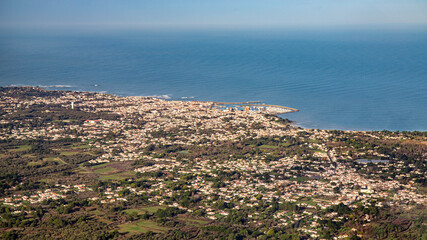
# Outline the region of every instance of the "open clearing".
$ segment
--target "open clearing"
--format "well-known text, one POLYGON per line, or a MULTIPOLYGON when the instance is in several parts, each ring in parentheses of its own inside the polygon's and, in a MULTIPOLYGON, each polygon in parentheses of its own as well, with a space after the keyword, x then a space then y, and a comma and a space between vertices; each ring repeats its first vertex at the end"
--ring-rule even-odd
POLYGON ((106 167, 102 168, 97 168, 93 170, 94 173, 99 174, 111 174, 117 171, 116 170, 116 169, 109 167, 106 167))
POLYGON ((48 158, 43 158, 44 161, 49 161, 58 162, 60 164, 67 164, 66 162, 59 158, 53 157, 46 157, 48 158))
POLYGON ((44 157, 42 161, 37 161, 29 162, 28 161, 27 166, 34 166, 43 164, 45 162, 57 162, 59 165, 68 164, 61 159, 56 157, 46 157, 45 159, 44 157))
POLYGON ((280 148, 278 146, 266 145, 261 145, 260 148, 264 148, 271 149, 280 148))
POLYGON ((60 154, 66 156, 70 156, 79 154, 81 152, 71 151, 61 151, 60 154))
POLYGON ((127 209, 122 212, 124 212, 128 214, 132 214, 137 213, 135 214, 140 215, 144 213, 145 213, 145 212, 139 209, 127 209))
POLYGON ((154 213, 158 211, 157 210, 161 209, 165 209, 167 207, 161 206, 148 206, 150 207, 145 207, 141 209, 144 210, 150 213, 154 213))
POLYGON ((119 225, 119 232, 124 233, 136 234, 137 233, 145 233, 149 231, 156 232, 163 232, 168 230, 169 228, 159 226, 157 223, 148 220, 145 220, 141 221, 119 225))
POLYGON ((129 178, 131 178, 135 176, 135 172, 133 171, 130 171, 126 172, 117 173, 113 174, 101 175, 99 176, 104 180, 123 180, 129 178))
POLYGON ((137 209, 138 208, 127 209, 122 212, 124 212, 128 214, 138 213, 136 214, 141 215, 145 213, 146 212, 150 213, 154 213, 158 211, 160 209, 166 209, 166 207, 164 206, 149 206, 145 207, 137 209))
POLYGON ((14 152, 19 152, 26 151, 31 149, 31 146, 29 145, 20 145, 22 146, 17 146, 19 147, 14 149, 10 149, 7 151, 14 152))
POLYGON ((84 145, 74 145, 70 148, 73 149, 87 149, 91 148, 91 146, 86 144, 84 145))
POLYGON ((116 163, 102 163, 104 164, 96 165, 89 168, 103 180, 121 180, 135 177, 136 173, 135 171, 129 170, 130 167, 126 165, 122 164, 121 165, 116 163))

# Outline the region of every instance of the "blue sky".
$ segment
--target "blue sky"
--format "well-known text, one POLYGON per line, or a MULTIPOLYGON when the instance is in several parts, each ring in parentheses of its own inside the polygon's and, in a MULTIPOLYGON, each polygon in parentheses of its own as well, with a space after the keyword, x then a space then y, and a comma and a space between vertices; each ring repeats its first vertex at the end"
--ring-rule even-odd
POLYGON ((252 28, 275 27, 289 28, 310 27, 319 28, 328 27, 363 26, 407 26, 412 25, 427 26, 427 0, 285 0, 150 0, 40 0, 0 0, 0 27, 81 27, 118 28, 213 28, 252 28))

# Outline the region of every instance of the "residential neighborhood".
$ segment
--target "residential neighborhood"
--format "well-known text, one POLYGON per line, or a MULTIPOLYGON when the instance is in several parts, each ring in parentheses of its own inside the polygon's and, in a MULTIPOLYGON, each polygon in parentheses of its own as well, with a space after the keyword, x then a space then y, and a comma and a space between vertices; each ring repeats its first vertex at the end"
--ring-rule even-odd
MULTIPOLYGON (((426 195, 426 184, 427 134, 417 132, 376 132, 306 129, 295 126, 289 121, 264 112, 215 107, 213 102, 175 101, 146 97, 120 97, 101 93, 48 91, 32 87, 2 88, 0 92, 1 119, 0 124, 0 159, 3 168, 0 201, 4 212, 11 212, 10 218, 0 217, 3 230, 12 231, 7 219, 17 216, 34 224, 43 224, 43 220, 30 218, 38 205, 47 214, 61 218, 50 212, 56 208, 70 206, 70 211, 93 216, 96 221, 107 222, 104 227, 109 232, 118 231, 114 238, 126 237, 154 232, 156 236, 168 238, 173 228, 166 223, 175 218, 158 217, 169 209, 177 209, 182 219, 190 219, 179 229, 190 236, 185 227, 189 221, 202 221, 197 233, 216 238, 207 230, 222 223, 235 224, 236 229, 250 228, 255 229, 252 233, 234 232, 234 236, 257 239, 295 237, 299 239, 337 239, 364 238, 372 235, 372 228, 378 226, 380 211, 408 212, 413 210, 425 215, 426 195), (134 232, 125 230, 125 226, 148 221, 156 226, 134 232), (120 214, 113 218, 106 218, 100 209, 120 208, 120 214), (139 213, 124 219, 131 210, 139 213), (84 200, 85 206, 73 202, 84 200), (156 211, 142 210, 155 207, 156 211)), ((416 234, 417 230, 404 232, 398 234, 416 234)), ((24 227, 21 234, 28 234, 24 227)))

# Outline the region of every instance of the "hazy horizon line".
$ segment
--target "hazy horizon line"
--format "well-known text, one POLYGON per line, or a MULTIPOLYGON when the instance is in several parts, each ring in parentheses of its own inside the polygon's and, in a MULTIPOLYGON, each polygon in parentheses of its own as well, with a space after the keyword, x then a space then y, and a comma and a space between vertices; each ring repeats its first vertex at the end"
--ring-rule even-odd
POLYGON ((184 24, 152 24, 148 25, 138 24, 95 24, 32 24, 14 24, 0 23, 0 28, 6 30, 92 30, 101 31, 136 30, 171 30, 176 31, 201 30, 212 31, 221 30, 284 30, 313 30, 317 31, 326 30, 427 30, 427 23, 399 23, 394 24, 390 23, 384 24, 348 24, 306 25, 282 25, 278 24, 264 25, 252 25, 230 24, 196 24, 192 25, 184 24))

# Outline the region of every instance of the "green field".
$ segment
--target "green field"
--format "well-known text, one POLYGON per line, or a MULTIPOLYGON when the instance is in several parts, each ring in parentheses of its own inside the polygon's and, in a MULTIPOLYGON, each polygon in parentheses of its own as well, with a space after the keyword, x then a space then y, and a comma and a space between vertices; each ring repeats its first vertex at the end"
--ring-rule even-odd
POLYGON ((279 144, 284 147, 288 147, 294 144, 286 142, 284 143, 279 144))
POLYGON ((72 149, 87 149, 91 148, 91 146, 86 144, 84 145, 75 145, 70 148, 72 149))
POLYGON ((260 148, 266 148, 271 149, 280 148, 278 146, 266 145, 261 145, 260 148))
POLYGON ((110 163, 102 163, 100 164, 94 165, 90 167, 90 168, 94 169, 108 166, 110 163))
POLYGON ((97 165, 90 167, 94 173, 98 175, 102 180, 122 180, 128 178, 134 177, 136 173, 133 171, 121 171, 112 167, 110 167, 112 163, 102 163, 104 164, 97 165))
POLYGON ((49 161, 53 162, 57 162, 59 165, 68 164, 62 160, 62 159, 54 157, 46 157, 48 158, 43 158, 43 160, 41 161, 30 162, 26 165, 29 166, 33 166, 40 165, 44 162, 49 162, 49 161))
POLYGON ((141 221, 119 225, 119 232, 124 233, 136 234, 137 233, 145 233, 150 231, 155 232, 163 232, 168 230, 169 228, 159 226, 157 223, 148 220, 145 220, 141 221))
POLYGON ((157 210, 161 209, 165 209, 167 207, 161 206, 148 206, 150 207, 145 207, 141 209, 144 210, 150 213, 154 213, 158 211, 157 210))
POLYGON ((137 213, 139 215, 144 214, 146 212, 150 213, 154 213, 158 211, 160 209, 164 209, 167 207, 161 206, 147 206, 149 207, 145 207, 138 209, 134 208, 130 209, 127 209, 122 212, 124 212, 128 214, 132 214, 137 213))
POLYGON ((69 151, 61 151, 60 154, 66 156, 70 156, 75 155, 80 153, 81 152, 69 151))
POLYGON ((110 167, 112 163, 102 163, 104 164, 97 165, 90 167, 92 169, 93 173, 97 174, 102 180, 122 180, 128 178, 134 177, 136 173, 133 171, 121 171, 112 167, 110 167))
POLYGON ((128 178, 134 177, 135 176, 135 172, 133 171, 129 171, 125 172, 111 174, 101 175, 100 177, 104 180, 122 180, 128 178))
POLYGON ((22 146, 18 146, 18 148, 13 149, 9 149, 10 152, 19 152, 26 151, 31 149, 31 146, 29 145, 20 145, 22 146))
POLYGON ((139 209, 125 209, 127 210, 122 211, 128 214, 132 214, 136 213, 136 214, 140 215, 146 212, 139 209))
POLYGON ((81 173, 86 173, 84 174, 88 173, 92 173, 89 169, 89 168, 83 166, 83 164, 79 164, 78 166, 80 167, 77 169, 75 169, 75 171, 81 173))
POLYGON ((27 166, 35 166, 40 165, 43 163, 41 162, 29 162, 28 161, 27 166))
POLYGON ((94 173, 99 174, 111 174, 115 172, 116 170, 116 169, 109 167, 100 167, 102 168, 97 168, 93 170, 94 173))
POLYGON ((58 162, 60 164, 68 164, 62 160, 62 159, 54 157, 46 157, 48 158, 43 158, 44 161, 51 161, 58 162))

